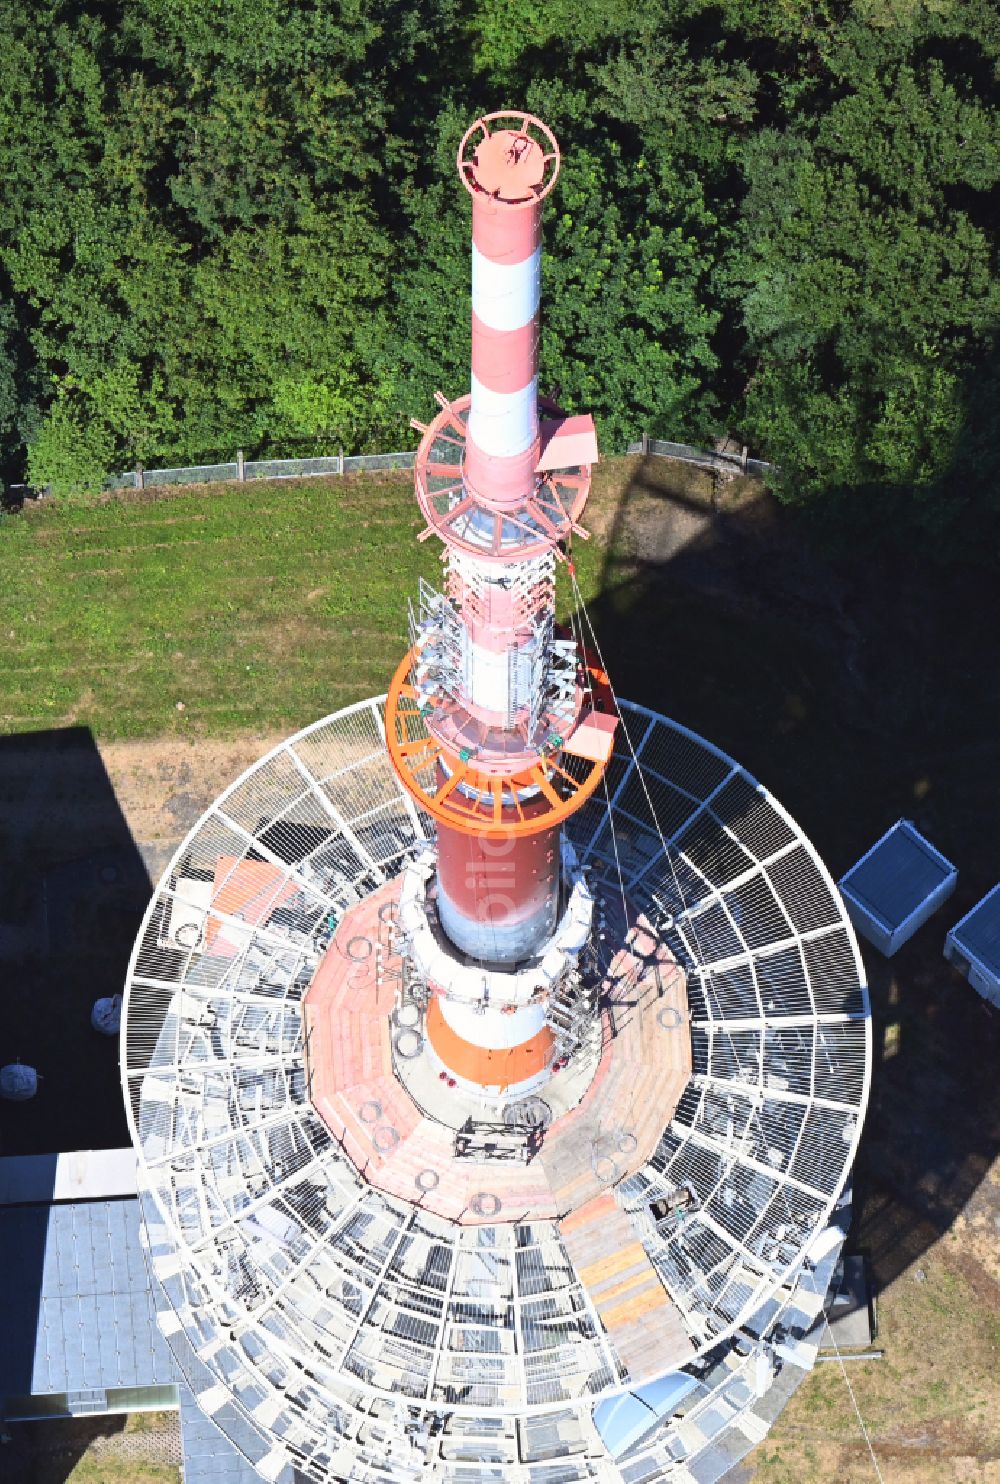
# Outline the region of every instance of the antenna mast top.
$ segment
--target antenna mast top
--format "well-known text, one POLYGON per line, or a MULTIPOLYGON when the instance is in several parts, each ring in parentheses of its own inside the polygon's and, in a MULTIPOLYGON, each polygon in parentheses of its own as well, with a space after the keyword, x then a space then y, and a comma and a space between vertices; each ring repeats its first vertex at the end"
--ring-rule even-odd
POLYGON ((489 197, 498 204, 515 209, 536 205, 551 191, 559 171, 560 150, 551 129, 535 116, 517 111, 500 111, 480 117, 466 132, 459 148, 457 161, 460 178, 474 198, 489 197))

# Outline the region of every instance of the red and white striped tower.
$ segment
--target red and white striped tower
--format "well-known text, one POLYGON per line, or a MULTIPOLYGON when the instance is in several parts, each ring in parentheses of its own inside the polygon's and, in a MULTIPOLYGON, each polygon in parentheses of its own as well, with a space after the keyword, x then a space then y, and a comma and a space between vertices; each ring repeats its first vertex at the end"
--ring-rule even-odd
POLYGON ((555 182, 560 157, 553 137, 548 153, 527 131, 501 129, 484 137, 471 159, 462 163, 462 177, 472 195, 472 347, 471 406, 465 455, 466 487, 500 510, 518 505, 534 487, 539 453, 538 373, 541 249, 541 200, 555 182))
POLYGON ((416 491, 429 528, 446 543, 446 594, 425 594, 413 648, 392 684, 387 711, 389 753, 404 784, 438 824, 435 876, 429 899, 403 885, 418 967, 430 986, 427 1037, 445 1069, 468 1086, 521 1091, 547 1073, 555 1044, 548 1008, 588 936, 590 898, 561 845, 561 824, 596 787, 610 751, 614 726, 604 680, 554 627, 555 566, 585 504, 596 447, 592 419, 539 412, 538 374, 541 207, 559 172, 559 150, 550 129, 529 115, 505 113, 480 118, 461 141, 459 173, 472 198, 472 395, 447 403, 424 433, 416 462, 416 491), (437 930, 433 949, 419 931, 430 900, 437 930))

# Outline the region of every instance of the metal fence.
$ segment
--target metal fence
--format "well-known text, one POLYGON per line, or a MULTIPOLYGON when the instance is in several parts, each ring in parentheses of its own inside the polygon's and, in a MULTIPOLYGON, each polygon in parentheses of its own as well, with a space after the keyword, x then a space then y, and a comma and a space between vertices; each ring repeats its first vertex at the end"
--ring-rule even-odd
MULTIPOLYGON (((192 466, 151 469, 137 468, 107 477, 102 488, 109 490, 136 489, 216 482, 244 482, 252 480, 336 476, 365 471, 378 471, 413 468, 415 457, 413 450, 354 456, 337 455, 295 459, 272 459, 245 461, 241 450, 234 461, 192 466)), ((740 474, 760 476, 777 466, 747 457, 747 452, 709 451, 644 435, 641 440, 630 444, 626 451, 691 463, 729 477, 740 474)), ((33 498, 46 492, 23 485, 11 485, 8 493, 15 498, 33 498)))
MULTIPOLYGON (((341 475, 355 472, 413 468, 415 454, 411 450, 380 454, 244 461, 240 453, 234 462, 180 468, 130 471, 111 477, 104 486, 110 489, 153 487, 157 485, 341 475)), ((776 466, 747 456, 747 452, 709 451, 644 435, 640 441, 630 444, 626 451, 692 463, 725 475, 745 474, 759 476, 776 466)))
POLYGON ((731 477, 740 474, 760 477, 770 470, 777 472, 777 466, 765 461, 750 458, 745 447, 738 453, 727 449, 710 451, 696 448, 691 446, 653 438, 644 435, 641 441, 629 444, 627 452, 631 454, 641 453, 694 464, 731 477))
POLYGON ((104 489, 148 488, 156 486, 216 482, 242 482, 250 480, 335 476, 356 472, 413 468, 415 454, 411 450, 358 456, 336 455, 297 459, 279 459, 244 461, 241 451, 234 462, 159 469, 136 469, 111 476, 105 481, 104 489))

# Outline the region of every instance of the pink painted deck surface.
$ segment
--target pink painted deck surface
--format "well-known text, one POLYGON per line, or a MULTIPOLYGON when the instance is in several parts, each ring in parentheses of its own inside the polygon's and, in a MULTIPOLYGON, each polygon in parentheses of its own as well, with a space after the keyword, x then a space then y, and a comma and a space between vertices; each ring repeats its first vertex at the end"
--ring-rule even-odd
MULTIPOLYGON (((605 1016, 605 1046, 597 1073, 579 1105, 553 1122, 532 1162, 456 1160, 453 1131, 417 1106, 393 1074, 390 1020, 400 967, 378 911, 398 898, 399 880, 385 885, 347 913, 304 998, 310 1084, 314 1106, 370 1185, 464 1225, 563 1217, 603 1193, 649 1160, 690 1076, 691 1060, 685 978, 666 952, 641 935, 633 951, 620 951, 608 979, 609 1011, 605 1016), (479 1213, 472 1206, 477 1196, 489 1197, 479 1213)), ((438 1094, 443 1101, 451 1095, 443 1083, 438 1094)))
POLYGON ((618 717, 609 714, 590 711, 583 715, 578 725, 566 740, 564 750, 572 755, 605 763, 609 761, 613 747, 618 717))
POLYGON ((531 201, 535 189, 541 185, 545 174, 544 154, 540 145, 525 133, 507 129, 488 134, 479 145, 475 155, 474 180, 481 190, 503 202, 531 201))
POLYGON ((592 415, 584 414, 542 421, 539 428, 541 451, 535 467, 536 472, 556 471, 596 463, 599 458, 595 426, 592 415))
POLYGON ((263 861, 241 860, 231 855, 221 855, 215 863, 211 903, 217 912, 209 911, 205 926, 205 946, 220 956, 233 956, 238 950, 242 929, 229 927, 218 914, 222 913, 253 926, 260 924, 284 901, 293 895, 295 889, 279 868, 263 861), (235 931, 236 941, 231 941, 235 931))

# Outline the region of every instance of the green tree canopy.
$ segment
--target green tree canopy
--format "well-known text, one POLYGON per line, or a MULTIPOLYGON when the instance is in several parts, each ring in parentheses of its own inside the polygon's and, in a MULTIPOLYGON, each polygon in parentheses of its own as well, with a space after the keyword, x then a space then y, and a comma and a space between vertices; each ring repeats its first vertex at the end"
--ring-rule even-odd
POLYGON ((1000 26, 991 0, 642 0, 625 9, 611 0, 405 5, 399 0, 218 0, 84 0, 4 0, 0 58, 0 435, 3 466, 62 489, 90 484, 115 467, 219 460, 235 452, 285 454, 404 446, 409 415, 428 416, 435 387, 458 395, 468 380, 469 206, 453 175, 461 132, 480 111, 520 103, 545 117, 564 144, 563 172, 546 214, 542 384, 573 410, 594 410, 605 451, 617 451, 642 432, 697 441, 734 431, 781 467, 779 493, 795 501, 903 508, 942 531, 990 500, 997 312, 995 194, 999 169, 1000 26))
POLYGON ((878 50, 867 31, 855 30, 839 44, 839 79, 848 83, 799 111, 784 129, 762 129, 745 150, 748 192, 742 206, 738 250, 730 257, 730 281, 743 313, 751 373, 744 406, 745 426, 783 467, 782 489, 799 501, 835 489, 874 492, 883 487, 939 494, 964 437, 970 389, 989 350, 1000 310, 988 201, 1000 175, 1000 139, 995 116, 966 79, 914 46, 900 59, 897 37, 878 50))

